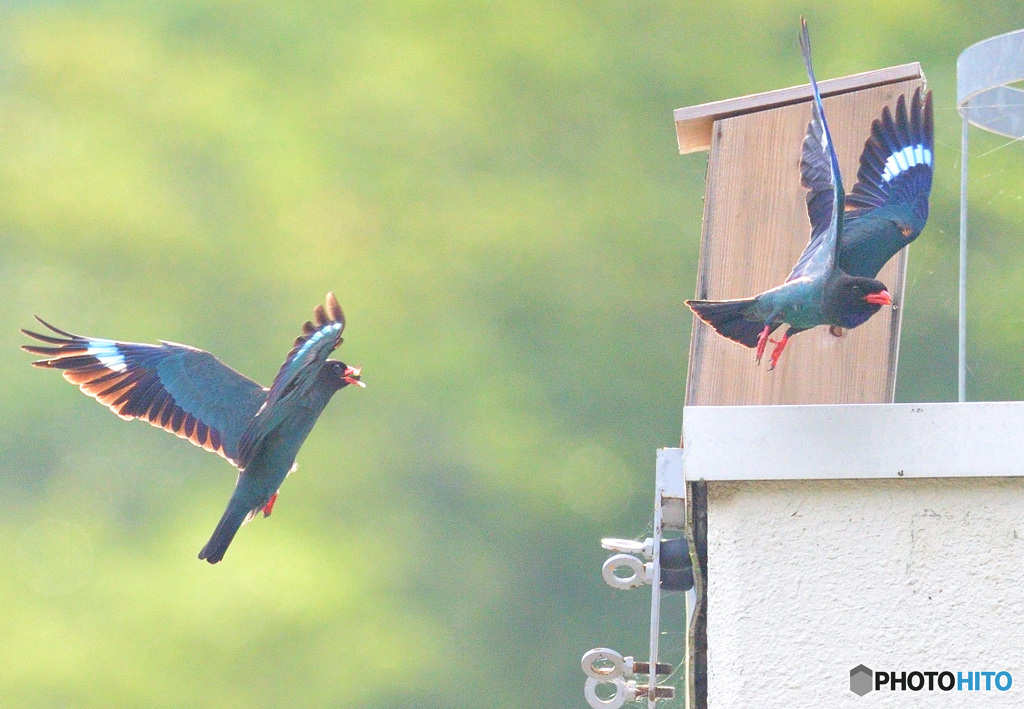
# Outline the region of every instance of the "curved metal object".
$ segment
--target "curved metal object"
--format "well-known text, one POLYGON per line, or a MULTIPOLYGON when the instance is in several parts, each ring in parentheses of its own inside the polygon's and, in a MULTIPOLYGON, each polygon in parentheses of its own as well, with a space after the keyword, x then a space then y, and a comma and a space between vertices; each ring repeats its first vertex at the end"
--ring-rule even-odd
POLYGON ((1012 138, 1024 138, 1024 91, 1007 85, 1024 80, 1024 29, 985 39, 967 48, 959 56, 957 62, 957 107, 962 116, 972 124, 988 131, 1012 138))
MULTIPOLYGON (((601 681, 608 681, 626 674, 626 659, 619 653, 609 648, 595 648, 582 655, 581 666, 584 672, 589 677, 601 681)), ((631 675, 632 658, 629 658, 629 666, 631 675)))
POLYGON ((961 150, 959 297, 958 350, 958 402, 966 401, 966 295, 968 158, 969 152, 968 125, 972 124, 985 130, 1014 139, 1024 138, 1024 91, 1008 85, 1024 80, 1024 30, 1018 30, 982 40, 966 49, 959 55, 957 62, 957 108, 962 117, 961 150))
POLYGON ((643 585, 652 583, 654 572, 654 566, 652 562, 645 563, 641 560, 629 554, 617 554, 608 558, 602 567, 602 577, 608 585, 619 590, 629 590, 642 587, 643 585), (624 575, 618 575, 615 571, 619 569, 625 569, 628 573, 624 575))
POLYGON ((620 709, 628 700, 636 696, 636 684, 633 680, 628 682, 620 677, 609 679, 598 679, 591 677, 586 680, 584 692, 588 705, 594 709, 620 709), (610 684, 614 689, 614 695, 603 699, 597 692, 598 687, 605 684, 610 684))

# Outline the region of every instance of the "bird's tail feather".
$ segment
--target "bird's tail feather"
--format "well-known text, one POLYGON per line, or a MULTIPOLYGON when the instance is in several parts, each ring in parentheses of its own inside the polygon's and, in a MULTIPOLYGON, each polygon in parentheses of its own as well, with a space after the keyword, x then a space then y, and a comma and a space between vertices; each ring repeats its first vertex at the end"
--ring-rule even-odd
POLYGON ((759 336, 765 325, 757 319, 748 319, 752 314, 752 307, 757 298, 747 298, 721 301, 699 300, 689 300, 685 303, 700 319, 712 327, 721 335, 747 347, 753 348, 757 346, 759 336))
POLYGON ((214 564, 222 560, 229 546, 240 527, 254 517, 259 508, 255 510, 249 509, 244 503, 240 504, 233 496, 221 518, 210 539, 200 552, 198 558, 214 564))

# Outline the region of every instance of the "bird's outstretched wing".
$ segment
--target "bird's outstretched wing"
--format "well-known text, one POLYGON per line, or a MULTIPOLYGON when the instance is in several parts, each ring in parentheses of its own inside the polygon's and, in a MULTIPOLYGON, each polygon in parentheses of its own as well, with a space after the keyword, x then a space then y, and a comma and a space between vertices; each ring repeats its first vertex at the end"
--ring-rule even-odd
POLYGON ((49 346, 23 345, 22 350, 47 358, 31 363, 37 367, 63 370, 63 377, 126 420, 138 418, 188 440, 195 445, 222 456, 234 464, 241 435, 266 398, 267 390, 224 364, 208 352, 183 345, 167 342, 157 345, 121 342, 80 336, 59 329, 37 317, 56 336, 21 330, 27 335, 49 346))
POLYGON ((928 217, 928 199, 932 183, 934 139, 932 96, 931 90, 923 94, 920 87, 915 90, 908 109, 905 94, 898 97, 894 116, 887 105, 883 110, 881 116, 873 121, 870 135, 861 155, 857 181, 846 202, 848 220, 867 215, 877 209, 905 205, 923 222, 928 217))
POLYGON ((802 147, 801 162, 801 176, 803 186, 808 189, 807 206, 811 227, 811 239, 786 280, 790 281, 803 276, 818 277, 830 271, 835 264, 841 233, 845 196, 838 163, 812 66, 810 44, 806 20, 802 17, 800 43, 804 61, 813 92, 812 115, 802 147))
POLYGON ((288 354, 271 387, 268 397, 268 407, 284 396, 307 376, 315 376, 315 371, 342 342, 342 335, 345 325, 344 315, 333 292, 326 294, 325 305, 319 305, 315 308, 313 320, 305 323, 303 327, 303 333, 294 341, 292 350, 288 354))
POLYGON ((244 469, 250 461, 258 441, 265 432, 272 429, 277 423, 276 418, 279 413, 277 404, 286 399, 294 392, 305 390, 303 385, 313 382, 328 356, 343 342, 342 333, 345 326, 344 314, 333 292, 326 294, 325 304, 315 307, 313 320, 305 322, 302 334, 294 342, 267 395, 266 400, 241 438, 237 460, 239 466, 244 469))

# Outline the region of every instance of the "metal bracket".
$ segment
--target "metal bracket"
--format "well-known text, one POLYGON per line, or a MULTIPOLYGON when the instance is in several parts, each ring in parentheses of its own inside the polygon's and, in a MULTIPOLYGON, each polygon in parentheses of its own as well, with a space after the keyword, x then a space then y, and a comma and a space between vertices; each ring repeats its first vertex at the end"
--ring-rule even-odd
POLYGON ((602 539, 602 547, 617 553, 608 558, 602 566, 602 575, 606 583, 620 591, 652 585, 650 627, 649 662, 637 662, 608 648, 597 648, 585 654, 580 662, 587 677, 584 692, 589 705, 595 709, 617 709, 627 701, 647 701, 648 709, 655 709, 656 701, 675 697, 675 688, 657 685, 657 675, 671 675, 673 666, 658 662, 660 633, 661 591, 686 591, 686 625, 688 630, 696 607, 696 597, 688 544, 685 538, 664 539, 665 530, 680 530, 686 528, 685 487, 682 472, 682 449, 666 448, 657 451, 656 488, 652 536, 642 541, 610 538, 602 539), (642 685, 630 679, 634 674, 649 675, 649 682, 642 685))
POLYGON ((582 670, 588 676, 584 691, 588 704, 594 709, 618 709, 627 701, 636 701, 655 696, 654 700, 675 698, 675 688, 668 686, 658 686, 656 680, 657 675, 670 675, 674 669, 668 664, 656 664, 652 674, 650 662, 636 662, 632 656, 623 657, 615 651, 608 648, 596 648, 585 653, 581 661, 582 670), (650 675, 650 681, 646 685, 631 679, 634 675, 650 675), (599 688, 605 685, 611 685, 600 693, 599 688), (614 693, 608 694, 609 689, 614 693))

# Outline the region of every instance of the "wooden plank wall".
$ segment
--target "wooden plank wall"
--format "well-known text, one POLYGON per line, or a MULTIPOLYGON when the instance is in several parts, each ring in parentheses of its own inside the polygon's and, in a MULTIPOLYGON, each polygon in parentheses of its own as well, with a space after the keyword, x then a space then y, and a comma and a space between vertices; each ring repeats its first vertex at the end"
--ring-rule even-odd
MULTIPOLYGON (((720 299, 745 297, 782 283, 809 239, 809 225, 799 173, 800 148, 810 117, 810 103, 804 102, 715 121, 708 165, 706 198, 696 298, 720 299)), ((771 345, 760 367, 754 366, 754 351, 718 336, 712 329, 694 317, 686 395, 686 405, 816 404, 821 403, 881 403, 893 401, 906 261, 905 249, 885 267, 879 276, 893 296, 894 308, 885 308, 864 325, 835 339, 824 326, 802 333, 790 340, 775 372, 766 368, 771 345)), ((900 93, 910 94, 924 81, 917 79, 868 88, 824 99, 825 112, 834 140, 847 193, 855 185, 859 157, 872 123, 886 104, 893 108, 900 93)))

